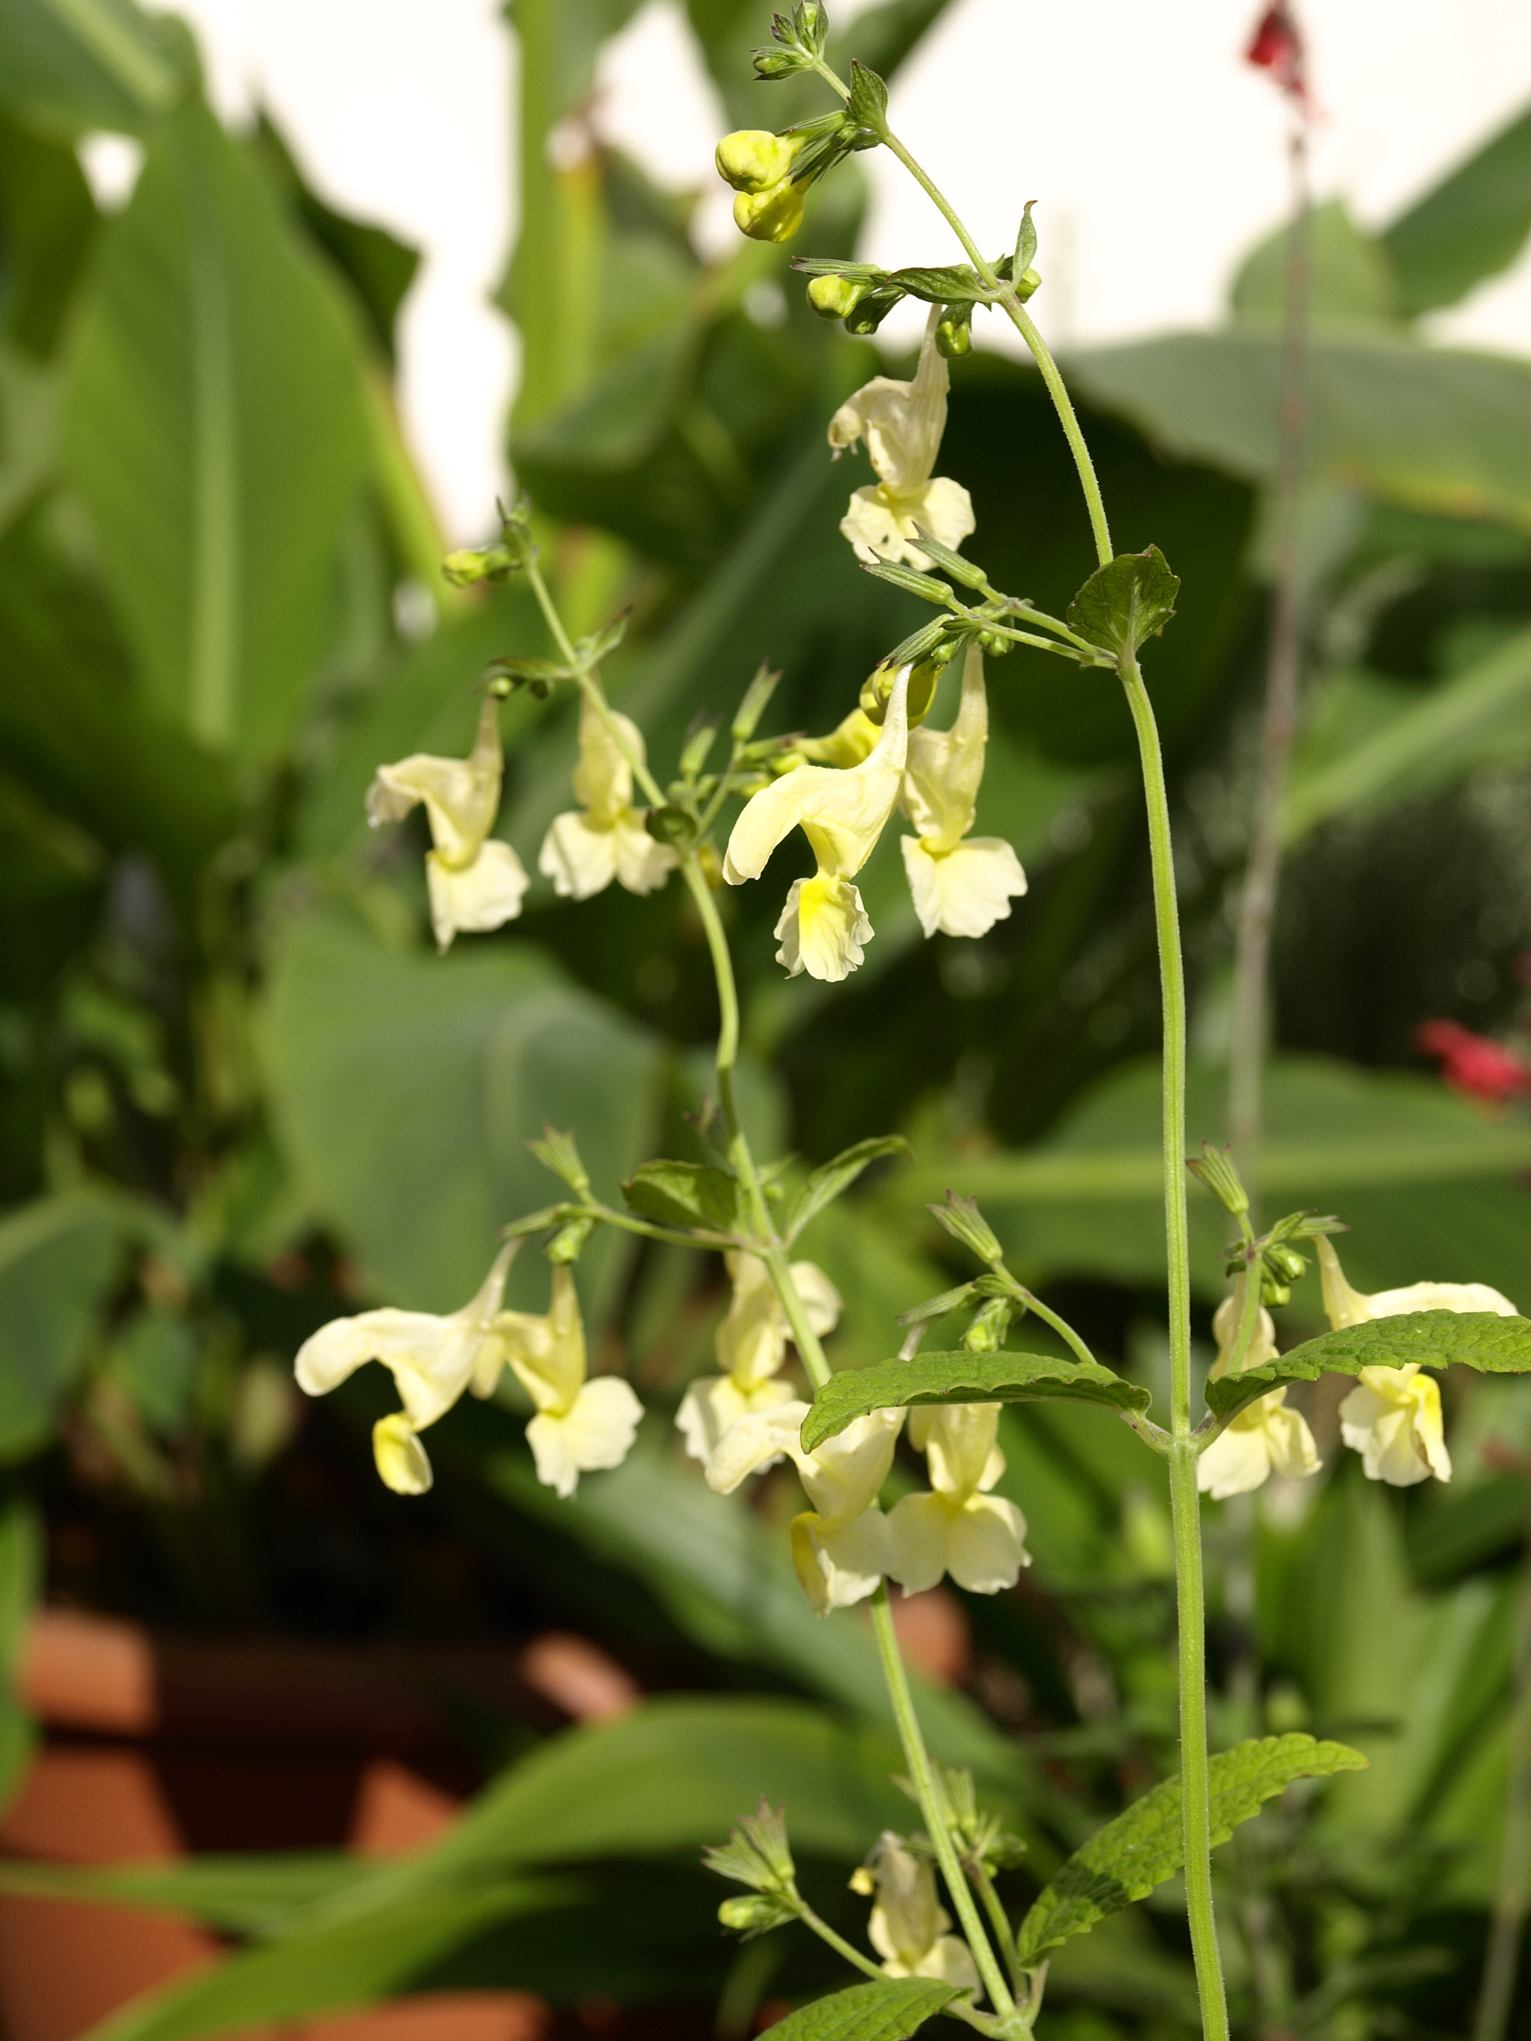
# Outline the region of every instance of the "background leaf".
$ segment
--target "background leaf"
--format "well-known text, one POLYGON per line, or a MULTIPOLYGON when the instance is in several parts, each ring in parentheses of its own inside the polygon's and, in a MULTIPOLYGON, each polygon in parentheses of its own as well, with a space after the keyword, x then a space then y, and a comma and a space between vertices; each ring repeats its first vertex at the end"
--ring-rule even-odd
POLYGON ((5 0, 0 7, 0 101, 30 119, 70 137, 90 129, 139 133, 178 103, 196 76, 195 53, 183 25, 172 17, 148 15, 130 0, 5 0))
POLYGON ((14 1459, 35 1450, 49 1435, 64 1398, 82 1366, 104 1292, 121 1260, 123 1227, 108 1207, 84 1194, 60 1194, 7 1214, 0 1222, 0 1459, 14 1459))
POLYGON ((67 460, 91 516, 106 570, 150 701, 203 745, 264 760, 287 744, 335 625, 332 576, 341 524, 357 492, 368 451, 351 337, 334 298, 294 239, 254 168, 203 107, 192 103, 164 122, 153 138, 130 205, 105 238, 98 289, 78 339, 68 393, 67 460))

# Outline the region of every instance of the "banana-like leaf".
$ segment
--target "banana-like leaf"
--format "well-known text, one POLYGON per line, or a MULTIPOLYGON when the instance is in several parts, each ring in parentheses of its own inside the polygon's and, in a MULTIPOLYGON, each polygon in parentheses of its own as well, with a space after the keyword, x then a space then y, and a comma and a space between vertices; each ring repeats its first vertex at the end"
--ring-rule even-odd
MULTIPOLYGON (((598 1190, 608 1195, 644 1152, 657 1106, 659 1047, 650 1034, 567 983, 539 952, 505 946, 441 958, 386 950, 359 925, 319 913, 289 925, 279 944, 263 1024, 268 1067, 283 1143, 316 1204, 358 1248, 370 1270, 398 1299, 426 1309, 455 1310, 482 1283, 502 1224, 547 1203, 548 1178, 524 1145, 549 1122, 574 1129, 598 1190)), ((595 1242, 580 1266, 597 1307, 621 1269, 609 1237, 595 1242)), ((546 1275, 525 1255, 511 1274, 517 1300, 539 1310, 546 1307, 546 1275)))
MULTIPOLYGON (((1477 516, 1531 531, 1531 364, 1507 357, 1424 347, 1370 328, 1350 331, 1335 327, 1315 332, 1311 347, 1309 441, 1312 475, 1410 507, 1457 516, 1477 516)), ((1169 450, 1213 461, 1240 476, 1262 481, 1274 476, 1278 454, 1280 340, 1273 326, 1171 336, 1082 352, 1071 363, 1079 384, 1096 402, 1125 413, 1169 450)))
POLYGON ((1054 1399, 1094 1404, 1115 1412, 1147 1410, 1151 1392, 1099 1365, 1011 1351, 929 1353, 838 1373, 818 1391, 801 1431, 804 1449, 811 1452, 860 1416, 881 1408, 969 1402, 1017 1402, 1054 1399))
POLYGON ((193 84, 197 68, 194 47, 182 23, 173 17, 147 13, 129 0, 5 0, 0 7, 0 102, 30 124, 70 137, 94 129, 139 134, 174 107, 193 84))
POLYGON ((904 2041, 960 1995, 959 1988, 935 1979, 892 1979, 858 1985, 803 2006, 774 2024, 772 2031, 783 2041, 904 2041))
MULTIPOLYGON (((1115 1911, 1146 1896, 1184 1864, 1184 1841, 1181 1786, 1178 1778, 1163 1782, 1104 1828, 1072 1856, 1031 1907, 1017 1934, 1018 1958, 1023 1968, 1033 1969, 1047 1953, 1115 1911)), ((1297 1779, 1365 1768, 1366 1758, 1344 1745, 1296 1733, 1244 1742, 1211 1758, 1211 1839, 1214 1846, 1229 1839, 1236 1827, 1258 1813, 1262 1804, 1297 1779)))
POLYGON ((368 445, 356 348, 334 294, 251 163, 200 104, 188 104, 157 128, 131 202, 105 238, 100 273, 78 337, 67 396, 66 457, 69 476, 84 497, 147 697, 159 713, 210 750, 266 760, 286 747, 307 704, 308 687, 336 627, 333 586, 336 547, 365 472, 368 445))
POLYGON ((1387 228, 1381 237, 1393 259, 1405 312, 1414 315, 1458 303, 1476 284, 1503 271, 1515 260, 1531 230, 1531 111, 1523 112, 1387 228))
POLYGON ((14 1459, 36 1450, 47 1439, 60 1406, 83 1361, 99 1303, 120 1259, 125 1229, 109 1204, 79 1191, 43 1198, 9 1213, 0 1224, 0 1460, 14 1459))
POLYGON ((269 1854, 241 1857, 203 1856, 180 1863, 97 1867, 65 1866, 13 1861, 0 1863, 0 1889, 25 1895, 111 1902, 183 1915, 230 1934, 265 1939, 294 1925, 309 1908, 375 1876, 375 1866, 364 1859, 339 1853, 269 1854))
POLYGON ((1398 800, 1456 781, 1484 764, 1507 764, 1531 751, 1531 632, 1522 631, 1409 706, 1354 749, 1308 773, 1295 773, 1282 812, 1282 833, 1289 847, 1335 816, 1378 810, 1398 800))
POLYGON ((1292 1381, 1316 1379, 1325 1372, 1357 1375, 1365 1367, 1401 1368, 1414 1363, 1437 1368, 1459 1363, 1482 1373, 1531 1373, 1531 1320, 1488 1313, 1433 1310, 1373 1320, 1324 1334, 1255 1369, 1207 1383, 1206 1400, 1215 1418, 1227 1419, 1270 1390, 1292 1381))

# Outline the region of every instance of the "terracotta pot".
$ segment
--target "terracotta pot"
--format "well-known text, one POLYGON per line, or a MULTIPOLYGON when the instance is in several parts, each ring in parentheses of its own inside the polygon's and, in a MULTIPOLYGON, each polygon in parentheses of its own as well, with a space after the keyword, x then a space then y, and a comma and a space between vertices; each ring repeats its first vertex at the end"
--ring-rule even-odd
MULTIPOLYGON (((44 1862, 74 1864, 173 1859, 190 1853, 349 1848, 363 1855, 395 1855, 427 1844, 449 1821, 477 1779, 449 1719, 454 1701, 541 1724, 613 1715, 634 1704, 638 1691, 625 1672, 589 1641, 550 1633, 527 1647, 411 1647, 155 1637, 132 1624, 53 1609, 36 1619, 23 1661, 21 1693, 46 1733, 34 1766, 0 1824, 0 1852, 44 1862)), ((218 1957, 222 1944, 206 1930, 163 1914, 0 1893, 0 2022, 8 2041, 71 2041, 137 1994, 218 1957)), ((289 2041, 544 2041, 554 2024, 549 2007, 530 1993, 495 1992, 427 1995, 282 2032, 289 2041)))

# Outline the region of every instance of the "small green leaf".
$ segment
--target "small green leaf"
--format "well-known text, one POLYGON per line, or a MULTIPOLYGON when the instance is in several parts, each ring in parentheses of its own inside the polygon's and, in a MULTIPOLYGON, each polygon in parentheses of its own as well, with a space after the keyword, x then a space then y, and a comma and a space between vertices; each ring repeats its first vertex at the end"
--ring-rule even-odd
POLYGON ((1037 233, 1032 218, 1032 213, 1036 200, 1025 203, 1012 264, 1012 275, 1018 278, 1031 266, 1037 250, 1037 233))
POLYGON ((1205 1398, 1215 1417, 1225 1421, 1267 1391, 1295 1380, 1314 1380, 1325 1371, 1353 1375, 1370 1366, 1401 1368, 1414 1362, 1433 1367, 1462 1364, 1484 1373, 1531 1372, 1531 1321, 1492 1314, 1436 1310, 1373 1320, 1322 1335, 1259 1367, 1208 1383, 1205 1398))
POLYGON ((812 1219, 843 1192, 874 1160, 893 1155, 912 1156, 912 1151, 902 1135, 889 1135, 862 1140, 843 1151, 829 1162, 814 1170, 797 1194, 785 1222, 785 1236, 789 1245, 812 1219))
POLYGON ((888 86, 878 73, 854 59, 851 65, 851 79, 847 110, 851 118, 860 125, 880 135, 885 127, 888 98, 888 86))
MULTIPOLYGON (((1048 1952, 1128 1904, 1142 1899, 1181 1868, 1185 1854, 1180 1779, 1163 1782, 1106 1826, 1072 1856, 1031 1907, 1017 1934, 1017 1955, 1022 1968, 1033 1969, 1048 1952)), ((1214 1846, 1229 1839, 1235 1828, 1258 1813, 1262 1804, 1297 1779, 1365 1768, 1368 1760, 1347 1746, 1296 1733, 1243 1742, 1211 1758, 1211 1841, 1214 1846)))
POLYGON ((859 1417, 881 1408, 967 1402, 1014 1402, 1044 1399, 1077 1400, 1116 1410, 1145 1411, 1151 1401, 1149 1390, 1120 1378, 1102 1366, 1012 1351, 935 1353, 843 1371, 818 1390, 801 1434, 805 1451, 812 1452, 859 1417))
POLYGON ((596 664, 624 641, 631 612, 625 611, 614 620, 600 629, 576 640, 576 651, 585 665, 596 664))
POLYGON ((988 301, 993 294, 969 265, 952 265, 944 267, 913 266, 888 273, 887 282, 909 295, 928 303, 954 303, 969 304, 988 301))
POLYGON ((1142 554, 1121 554, 1091 575, 1072 601, 1066 616, 1070 628, 1090 643, 1117 656, 1136 652, 1148 637, 1159 634, 1173 613, 1179 582, 1157 546, 1151 546, 1142 554))
POLYGON ((890 1979, 885 1982, 872 1982, 849 1988, 796 2010, 769 2030, 781 2041, 904 2041, 961 1994, 957 1987, 933 1979, 890 1979))
POLYGON ((710 1165, 660 1159, 642 1164, 621 1187, 629 1207, 637 1214, 665 1225, 700 1228, 713 1233, 733 1233, 740 1224, 738 1181, 726 1171, 710 1165))

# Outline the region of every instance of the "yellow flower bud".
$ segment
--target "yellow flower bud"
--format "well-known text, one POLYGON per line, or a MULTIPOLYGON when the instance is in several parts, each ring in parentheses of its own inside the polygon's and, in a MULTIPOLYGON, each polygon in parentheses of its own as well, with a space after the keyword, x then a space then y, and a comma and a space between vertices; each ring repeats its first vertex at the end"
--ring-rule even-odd
POLYGON ((808 285, 808 296, 811 307, 821 317, 831 320, 843 319, 852 313, 865 295, 868 287, 840 276, 827 275, 813 278, 808 285))
POLYGON ((757 192, 739 192, 733 203, 733 215, 736 226, 749 238, 776 243, 784 242, 793 237, 802 225, 804 214, 804 187, 784 181, 757 192))
POLYGON ((803 145, 803 137, 779 135, 763 130, 740 130, 725 136, 715 148, 715 162, 719 175, 740 193, 762 193, 783 181, 789 174, 803 145))
MULTIPOLYGON (((945 663, 923 660, 910 669, 907 702, 910 728, 917 726, 930 710, 945 663)), ((870 722, 881 727, 896 675, 895 669, 885 664, 878 667, 861 687, 858 706, 870 722)))

